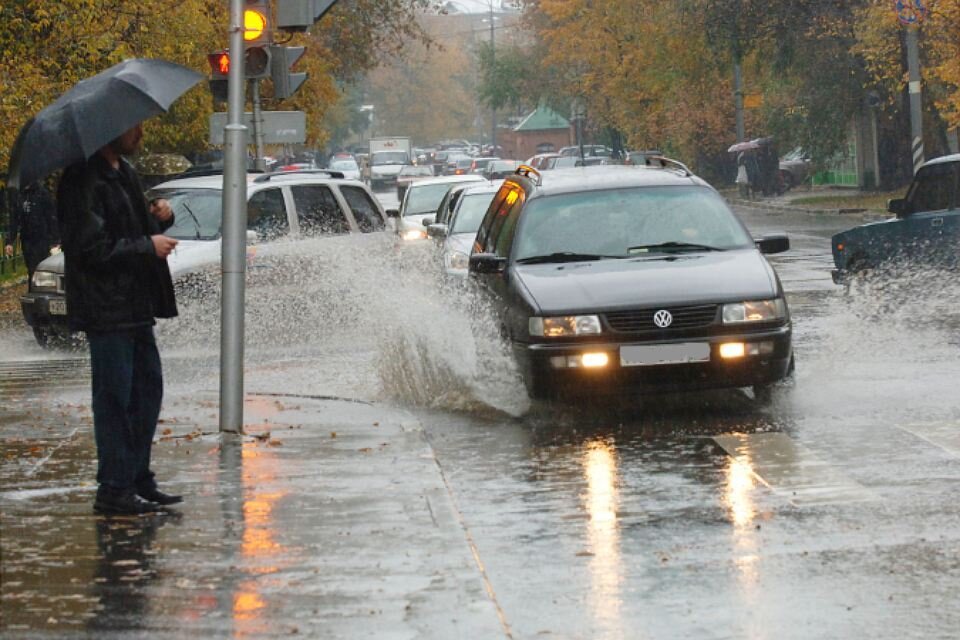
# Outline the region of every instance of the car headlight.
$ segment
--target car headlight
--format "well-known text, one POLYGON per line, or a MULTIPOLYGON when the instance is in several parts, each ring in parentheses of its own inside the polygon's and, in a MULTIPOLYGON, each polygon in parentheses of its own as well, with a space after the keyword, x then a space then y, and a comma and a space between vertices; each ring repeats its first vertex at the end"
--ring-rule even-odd
POLYGON ((467 270, 469 266, 469 256, 463 252, 457 251, 447 251, 444 256, 445 268, 452 270, 467 270))
POLYGON ((546 337, 564 337, 586 335, 596 335, 601 333, 601 325, 598 315, 585 315, 581 316, 543 317, 529 317, 528 328, 531 336, 546 337))
POLYGON ((723 305, 722 318, 723 324, 738 324, 760 322, 768 322, 785 319, 786 315, 786 305, 783 298, 769 300, 749 301, 737 303, 731 303, 723 305))
POLYGON ((402 233, 402 239, 410 241, 424 239, 427 237, 426 231, 422 229, 408 229, 402 233))
POLYGON ((33 288, 36 290, 50 290, 55 291, 57 287, 57 273, 46 271, 35 271, 32 281, 33 288))

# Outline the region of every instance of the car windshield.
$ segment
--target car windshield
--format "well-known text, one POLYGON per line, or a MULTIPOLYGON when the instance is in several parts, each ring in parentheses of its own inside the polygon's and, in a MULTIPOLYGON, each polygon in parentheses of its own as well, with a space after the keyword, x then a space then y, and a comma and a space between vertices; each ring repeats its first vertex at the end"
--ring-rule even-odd
POLYGON ((407 154, 402 151, 386 151, 384 152, 375 152, 372 156, 371 164, 374 166, 396 164, 407 164, 407 154))
POLYGON ((404 215, 419 215, 436 212, 445 194, 458 183, 450 182, 445 183, 424 185, 414 185, 409 188, 406 195, 407 198, 404 209, 404 215))
POLYGON ((221 190, 217 189, 183 188, 181 189, 157 189, 150 191, 148 195, 149 199, 164 198, 168 200, 175 216, 175 224, 166 231, 165 235, 184 240, 209 240, 218 238, 221 232, 222 210, 222 201, 221 190))
POLYGON ((340 171, 357 171, 359 170, 358 166, 355 161, 351 160, 339 160, 331 163, 330 168, 331 170, 340 171))
POLYGON ((558 254, 577 254, 628 258, 648 254, 711 249, 722 250, 746 248, 754 246, 750 236, 719 195, 706 187, 678 186, 674 187, 642 187, 563 194, 531 200, 523 213, 515 242, 515 260, 522 260, 558 254))
POLYGON ((468 233, 476 233, 495 194, 496 193, 481 193, 477 194, 466 194, 462 197, 454 219, 452 228, 449 234, 468 233))

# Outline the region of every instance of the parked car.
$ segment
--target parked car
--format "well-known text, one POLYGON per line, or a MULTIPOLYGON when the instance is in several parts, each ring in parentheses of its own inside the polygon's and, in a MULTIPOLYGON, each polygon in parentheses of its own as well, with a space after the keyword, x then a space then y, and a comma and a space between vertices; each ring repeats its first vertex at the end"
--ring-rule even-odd
MULTIPOLYGON (((296 250, 297 240, 356 233, 380 232, 385 229, 386 216, 378 200, 363 183, 344 179, 341 173, 319 171, 291 172, 269 174, 249 174, 247 178, 248 243, 258 245, 248 259, 265 260, 276 254, 296 250)), ((180 287, 195 274, 219 270, 221 252, 223 175, 177 179, 158 185, 147 193, 149 198, 167 198, 175 214, 175 224, 164 233, 181 241, 167 260, 176 285, 180 287)), ((64 287, 64 262, 62 253, 48 258, 39 265, 21 301, 22 313, 41 346, 70 336, 64 287)))
POLYGON ((515 172, 520 165, 520 162, 516 160, 494 160, 489 163, 481 174, 488 180, 499 180, 507 177, 515 172))
POLYGON ((779 171, 783 189, 788 190, 793 187, 805 183, 811 179, 814 168, 812 162, 803 149, 798 147, 783 156, 779 161, 779 171))
POLYGON ((960 153, 929 160, 917 172, 904 197, 888 201, 888 211, 896 216, 884 221, 868 223, 834 235, 832 239, 832 252, 836 269, 831 273, 836 284, 847 282, 853 275, 896 265, 915 265, 939 268, 956 268, 958 264, 957 249, 960 244, 960 153))
POLYGON ((500 333, 509 340, 528 390, 533 397, 567 394, 637 393, 751 386, 758 397, 767 396, 771 385, 789 375, 793 366, 790 314, 778 275, 762 254, 786 251, 790 242, 784 234, 755 239, 714 189, 676 161, 664 161, 660 167, 586 167, 542 173, 522 167, 502 184, 480 225, 469 261, 469 272, 496 310, 500 333))
POLYGON ((428 234, 441 242, 440 253, 445 273, 450 276, 467 277, 469 257, 476 234, 490 204, 502 184, 502 180, 487 184, 470 184, 456 187, 457 196, 449 216, 436 222, 428 227, 428 234))
POLYGON ((396 231, 404 240, 413 241, 427 238, 426 226, 433 222, 440 204, 445 194, 453 187, 457 185, 471 182, 486 182, 481 176, 473 174, 458 176, 445 176, 423 179, 412 183, 408 187, 398 210, 388 210, 386 215, 398 218, 396 231), (429 218, 428 222, 424 225, 424 218, 429 218))

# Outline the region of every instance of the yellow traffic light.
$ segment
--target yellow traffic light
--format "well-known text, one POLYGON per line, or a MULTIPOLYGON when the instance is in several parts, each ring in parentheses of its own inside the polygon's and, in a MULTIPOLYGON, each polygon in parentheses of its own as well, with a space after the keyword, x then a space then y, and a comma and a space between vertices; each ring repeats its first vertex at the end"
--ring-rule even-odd
POLYGON ((244 10, 244 40, 248 42, 256 41, 262 38, 268 26, 268 19, 262 7, 248 8, 244 10))

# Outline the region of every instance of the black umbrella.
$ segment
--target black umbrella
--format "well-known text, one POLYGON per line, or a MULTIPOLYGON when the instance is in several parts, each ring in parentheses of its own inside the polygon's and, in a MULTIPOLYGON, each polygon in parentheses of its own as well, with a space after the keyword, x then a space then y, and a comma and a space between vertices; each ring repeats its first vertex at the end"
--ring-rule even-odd
POLYGON ((162 60, 132 59, 120 63, 94 76, 81 81, 54 102, 42 110, 22 127, 11 151, 8 185, 16 190, 43 178, 53 171, 90 157, 99 149, 141 121, 167 110, 174 101, 203 78, 201 74, 182 66, 162 60))

